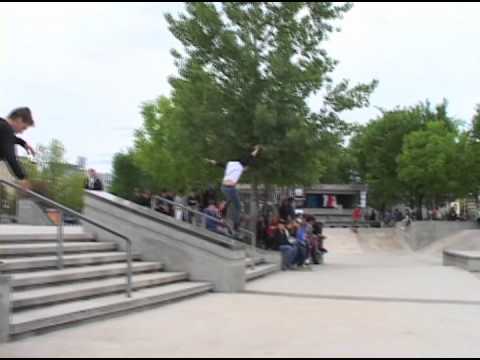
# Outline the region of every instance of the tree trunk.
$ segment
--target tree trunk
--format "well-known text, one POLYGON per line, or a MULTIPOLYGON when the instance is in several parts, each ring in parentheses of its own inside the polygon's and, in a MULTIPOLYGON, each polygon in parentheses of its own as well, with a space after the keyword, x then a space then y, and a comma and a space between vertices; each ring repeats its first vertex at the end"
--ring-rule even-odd
POLYGON ((259 208, 259 195, 258 184, 256 179, 254 179, 252 183, 252 189, 250 201, 250 219, 251 217, 250 226, 250 231, 251 231, 255 234, 257 234, 257 223, 259 208))
POLYGON ((419 196, 417 206, 418 206, 417 213, 417 220, 422 221, 423 219, 423 202, 424 196, 419 196))

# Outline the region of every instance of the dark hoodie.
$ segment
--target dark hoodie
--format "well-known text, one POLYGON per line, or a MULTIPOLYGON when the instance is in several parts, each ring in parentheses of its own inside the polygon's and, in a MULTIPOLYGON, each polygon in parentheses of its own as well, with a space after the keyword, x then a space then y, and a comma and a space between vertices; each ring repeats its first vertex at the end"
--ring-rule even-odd
POLYGON ((26 178, 25 172, 19 162, 16 155, 15 149, 15 145, 19 145, 26 148, 26 142, 19 138, 17 138, 12 127, 10 125, 5 119, 0 118, 0 160, 4 161, 7 163, 11 170, 18 179, 22 180, 26 178))

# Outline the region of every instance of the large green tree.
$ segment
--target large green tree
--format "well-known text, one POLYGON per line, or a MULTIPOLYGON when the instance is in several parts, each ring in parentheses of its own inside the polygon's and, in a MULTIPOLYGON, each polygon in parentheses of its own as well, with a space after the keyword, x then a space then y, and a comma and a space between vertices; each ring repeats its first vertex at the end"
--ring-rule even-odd
POLYGON ((150 176, 139 165, 139 161, 136 153, 132 149, 129 152, 116 154, 113 161, 113 178, 111 192, 116 195, 131 200, 135 200, 135 191, 157 190, 152 187, 154 182, 150 176))
POLYGON ((460 169, 457 165, 457 160, 461 150, 457 141, 457 134, 447 129, 444 123, 438 122, 433 122, 428 124, 426 129, 414 132, 405 137, 402 154, 399 159, 399 180, 403 182, 404 187, 415 201, 416 209, 422 209, 426 200, 437 202, 450 194, 457 194, 461 191, 462 185, 458 173, 460 169))
POLYGON ((413 133, 427 129, 430 123, 440 123, 447 132, 457 133, 458 122, 448 116, 447 108, 449 104, 445 101, 434 108, 427 102, 413 107, 399 108, 389 111, 383 110, 380 117, 359 128, 352 140, 350 146, 352 153, 356 160, 357 169, 363 181, 369 185, 372 205, 380 209, 386 208, 401 202, 410 202, 411 188, 399 177, 399 161, 403 151, 406 138, 413 133))
POLYGON ((85 174, 74 167, 68 164, 65 158, 65 147, 59 140, 52 140, 48 146, 40 145, 37 148, 37 154, 35 163, 25 160, 24 165, 31 181, 34 191, 46 196, 61 204, 78 211, 82 211, 84 204, 84 200, 83 196, 85 181, 85 174))
POLYGON ((184 175, 192 181, 200 174, 205 174, 203 158, 226 160, 242 157, 256 144, 264 144, 264 151, 256 167, 251 170, 249 181, 254 184, 296 185, 317 182, 326 166, 322 162, 322 155, 338 150, 338 145, 344 138, 337 138, 332 142, 332 127, 335 132, 344 125, 339 115, 343 111, 367 105, 369 97, 377 82, 351 87, 346 80, 334 86, 330 76, 337 63, 325 52, 324 43, 336 29, 334 25, 351 7, 350 3, 337 4, 329 2, 224 2, 220 3, 196 2, 186 4, 186 12, 176 18, 167 14, 170 30, 183 46, 182 51, 173 51, 179 72, 171 79, 174 116, 177 127, 176 136, 178 153, 190 163, 189 171, 184 175), (325 93, 323 101, 314 112, 307 106, 307 99, 319 92, 325 93))

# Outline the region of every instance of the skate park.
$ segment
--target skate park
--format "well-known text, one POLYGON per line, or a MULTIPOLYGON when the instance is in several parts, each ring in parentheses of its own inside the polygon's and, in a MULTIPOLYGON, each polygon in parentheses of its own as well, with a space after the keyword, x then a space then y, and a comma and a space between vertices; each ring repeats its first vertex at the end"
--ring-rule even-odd
MULTIPOLYGON (((356 234, 350 229, 325 229, 329 254, 322 266, 312 266, 309 270, 293 272, 277 272, 248 283, 243 291, 232 293, 213 292, 160 307, 148 308, 118 316, 107 317, 100 321, 87 321, 19 338, 0 347, 1 357, 28 356, 56 357, 59 353, 65 356, 72 356, 80 351, 87 356, 151 356, 159 353, 171 356, 196 356, 200 353, 210 357, 236 356, 240 352, 246 356, 282 357, 287 356, 399 356, 472 355, 480 351, 475 338, 475 322, 471 322, 480 312, 480 276, 462 267, 445 261, 445 251, 459 252, 476 257, 479 231, 474 224, 425 222, 412 224, 412 229, 361 229, 356 234), (176 325, 160 335, 152 330, 162 323, 176 325), (300 323, 302 338, 292 341, 290 334, 297 330, 300 323), (426 227, 432 235, 432 227, 436 227, 437 238, 426 239, 426 227), (319 341, 320 348, 313 348, 305 344, 319 341), (185 337, 190 338, 188 347, 184 345, 185 337), (262 336, 251 336, 252 331, 262 336)), ((77 236, 84 231, 77 228, 71 236, 77 236)), ((10 233, 29 231, 9 228, 10 233)), ((44 234, 52 230, 44 229, 44 234)))

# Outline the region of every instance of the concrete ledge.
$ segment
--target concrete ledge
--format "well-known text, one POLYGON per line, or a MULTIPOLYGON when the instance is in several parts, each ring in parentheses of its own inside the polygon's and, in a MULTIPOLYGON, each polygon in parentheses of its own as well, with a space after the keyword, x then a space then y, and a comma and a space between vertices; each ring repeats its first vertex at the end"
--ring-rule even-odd
POLYGON ((480 251, 476 251, 454 250, 448 249, 444 251, 443 256, 444 266, 455 266, 466 270, 472 272, 480 272, 480 251))
POLYGON ((0 343, 4 343, 8 341, 10 336, 10 295, 11 289, 10 284, 11 280, 9 276, 0 275, 0 343))
MULTIPOLYGON (((168 271, 189 273, 191 281, 212 282, 215 291, 229 293, 243 291, 245 287, 245 246, 207 231, 201 231, 191 226, 160 215, 150 209, 142 208, 132 203, 105 193, 95 193, 87 192, 85 199, 85 215, 102 223, 129 237, 133 243, 133 249, 135 253, 141 254, 144 260, 163 263, 168 271)), ((86 231, 95 234, 100 241, 115 241, 124 250, 126 244, 108 233, 84 224, 86 231)))

